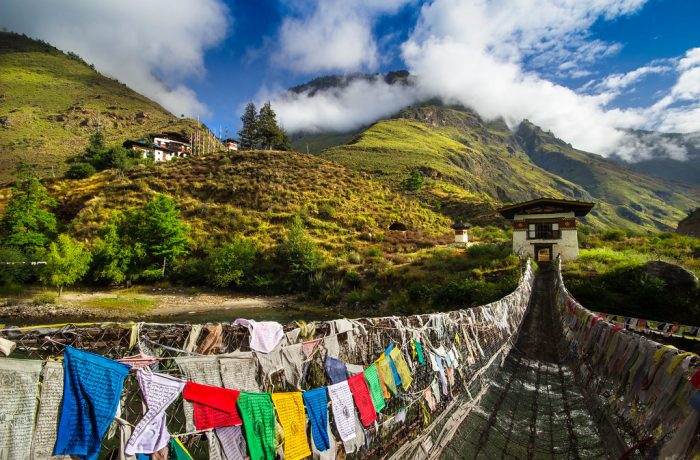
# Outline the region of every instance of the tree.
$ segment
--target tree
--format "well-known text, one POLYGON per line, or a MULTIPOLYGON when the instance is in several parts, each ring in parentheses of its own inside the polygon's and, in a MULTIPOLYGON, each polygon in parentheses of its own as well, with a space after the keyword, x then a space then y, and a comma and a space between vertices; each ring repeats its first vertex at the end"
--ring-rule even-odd
POLYGON ((60 298, 64 287, 72 285, 87 273, 92 256, 82 243, 77 241, 65 234, 60 234, 55 242, 51 242, 44 255, 47 264, 39 271, 39 279, 44 283, 56 287, 60 298))
POLYGON ((57 224, 55 216, 48 208, 55 205, 55 201, 49 196, 46 190, 37 177, 33 167, 25 163, 20 163, 16 173, 17 180, 16 184, 12 189, 12 195, 0 220, 0 233, 3 245, 18 247, 26 256, 33 256, 39 251, 45 248, 56 230, 57 224))
POLYGON ((304 225, 303 221, 299 216, 295 216, 287 228, 286 236, 284 240, 278 248, 278 255, 284 265, 286 265, 290 273, 292 281, 306 287, 309 282, 310 276, 321 268, 322 257, 313 241, 309 236, 304 225))
POLYGON ((242 122, 242 126, 239 132, 240 148, 243 150, 250 150, 254 149, 258 141, 258 120, 257 111, 254 103, 250 102, 246 107, 243 115, 241 118, 242 122))
POLYGON ((291 142, 286 131, 279 127, 279 135, 277 144, 273 145, 275 150, 287 151, 291 151, 292 147, 291 142))
POLYGON ((21 284, 31 277, 31 267, 27 258, 17 247, 0 247, 0 285, 9 286, 21 284))
POLYGON ((98 282, 104 282, 110 284, 120 284, 126 281, 128 277, 131 264, 134 259, 135 252, 130 244, 122 237, 121 233, 122 229, 118 218, 113 218, 105 227, 102 233, 101 238, 97 240, 93 253, 92 274, 93 279, 98 282))
POLYGON ((413 192, 417 191, 421 189, 424 183, 424 177, 422 172, 418 169, 413 169, 409 174, 409 176, 404 180, 403 184, 403 188, 408 191, 413 191, 413 192))
POLYGON ((178 210, 173 200, 167 196, 161 194, 150 200, 136 216, 138 220, 135 226, 137 233, 136 240, 142 242, 146 253, 151 257, 162 261, 162 275, 165 275, 167 260, 171 260, 187 252, 186 248, 187 244, 186 234, 188 230, 185 224, 181 221, 178 210))
POLYGON ((243 286, 245 278, 250 278, 256 262, 259 250, 255 244, 249 240, 239 238, 235 238, 232 242, 225 244, 210 251, 207 257, 206 264, 207 270, 207 279, 209 283, 216 287, 227 287, 232 285, 238 287, 243 286))
POLYGON ((87 147, 82 156, 81 161, 89 163, 99 170, 106 169, 108 160, 107 158, 108 152, 105 142, 104 134, 101 130, 97 130, 90 138, 88 147, 87 147))
POLYGON ((274 147, 283 144, 285 134, 277 124, 276 115, 269 101, 267 101, 260 110, 257 121, 258 135, 263 148, 270 150, 274 147))

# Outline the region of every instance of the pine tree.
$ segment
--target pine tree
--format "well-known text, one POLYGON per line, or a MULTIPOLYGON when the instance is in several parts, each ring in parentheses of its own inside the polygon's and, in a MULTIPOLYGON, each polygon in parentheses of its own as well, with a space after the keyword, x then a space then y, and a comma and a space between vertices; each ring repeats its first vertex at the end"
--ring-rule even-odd
POLYGON ((165 276, 166 262, 186 253, 187 241, 186 235, 188 228, 180 218, 179 212, 173 200, 166 195, 158 195, 145 205, 139 216, 140 221, 138 225, 139 236, 147 251, 154 259, 162 260, 162 275, 165 276))
POLYGON ((258 118, 258 134, 263 148, 270 150, 283 143, 283 136, 285 135, 277 124, 276 115, 269 101, 267 101, 260 110, 258 118))
POLYGON ((251 150, 256 147, 258 139, 258 120, 257 111, 254 103, 250 102, 246 107, 243 115, 241 118, 243 124, 239 132, 240 144, 240 148, 243 150, 251 150))
POLYGON ((33 167, 25 163, 20 163, 16 173, 17 181, 12 190, 12 196, 6 206, 0 222, 0 232, 2 245, 17 247, 27 256, 33 256, 45 247, 56 231, 57 223, 55 215, 47 209, 56 203, 49 195, 37 177, 33 167))

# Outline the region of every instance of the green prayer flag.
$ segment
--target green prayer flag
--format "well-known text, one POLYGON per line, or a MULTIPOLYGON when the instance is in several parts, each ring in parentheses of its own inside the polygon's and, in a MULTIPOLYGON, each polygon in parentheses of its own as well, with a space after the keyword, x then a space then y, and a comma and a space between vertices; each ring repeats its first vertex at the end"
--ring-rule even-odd
POLYGON ((382 393, 381 384, 378 373, 376 363, 374 363, 364 370, 364 375, 368 385, 370 393, 376 412, 379 413, 385 406, 385 401, 382 393))
POLYGON ((171 438, 169 453, 169 460, 193 460, 193 458, 179 439, 175 437, 171 438))
POLYGON ((257 393, 241 392, 237 402, 237 404, 243 424, 244 431, 251 460, 273 459, 275 454, 275 416, 274 407, 271 398, 270 393, 257 393))
POLYGON ((413 339, 413 342, 415 347, 418 360, 420 365, 424 365, 425 361, 423 353, 422 346, 418 340, 413 339))

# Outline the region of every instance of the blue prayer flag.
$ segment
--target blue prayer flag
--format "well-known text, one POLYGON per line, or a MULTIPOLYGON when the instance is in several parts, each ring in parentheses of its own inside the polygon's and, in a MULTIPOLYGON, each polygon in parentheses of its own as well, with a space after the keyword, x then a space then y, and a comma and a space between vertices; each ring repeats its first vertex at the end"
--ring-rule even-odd
POLYGON ((330 448, 330 442, 328 432, 328 396, 326 387, 323 387, 315 389, 309 390, 302 393, 303 400, 311 423, 313 440, 316 447, 319 451, 324 451, 330 448))
POLYGON ((390 365, 395 383, 396 383, 397 387, 401 385, 402 385, 402 381, 399 375, 394 362, 389 355, 389 354, 394 347, 394 343, 391 343, 386 349, 384 353, 390 365))
POLYGON ((347 371, 346 364, 342 361, 327 355, 324 364, 325 370, 330 380, 331 384, 335 384, 347 380, 347 371))
POLYGON ((131 367, 101 356, 67 346, 64 355, 64 390, 59 422, 57 440, 53 455, 76 455, 88 460, 98 460, 102 439, 117 411, 124 381, 131 367))

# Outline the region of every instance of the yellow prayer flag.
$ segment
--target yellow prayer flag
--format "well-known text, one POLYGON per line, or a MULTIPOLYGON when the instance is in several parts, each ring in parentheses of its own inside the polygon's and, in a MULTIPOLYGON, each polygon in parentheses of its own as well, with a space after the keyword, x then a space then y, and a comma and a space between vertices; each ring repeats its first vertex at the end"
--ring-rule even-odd
POLYGON ((302 392, 280 392, 271 394, 272 400, 276 410, 279 420, 284 432, 284 456, 286 460, 299 460, 310 456, 311 454, 306 433, 306 421, 302 396, 302 392))

